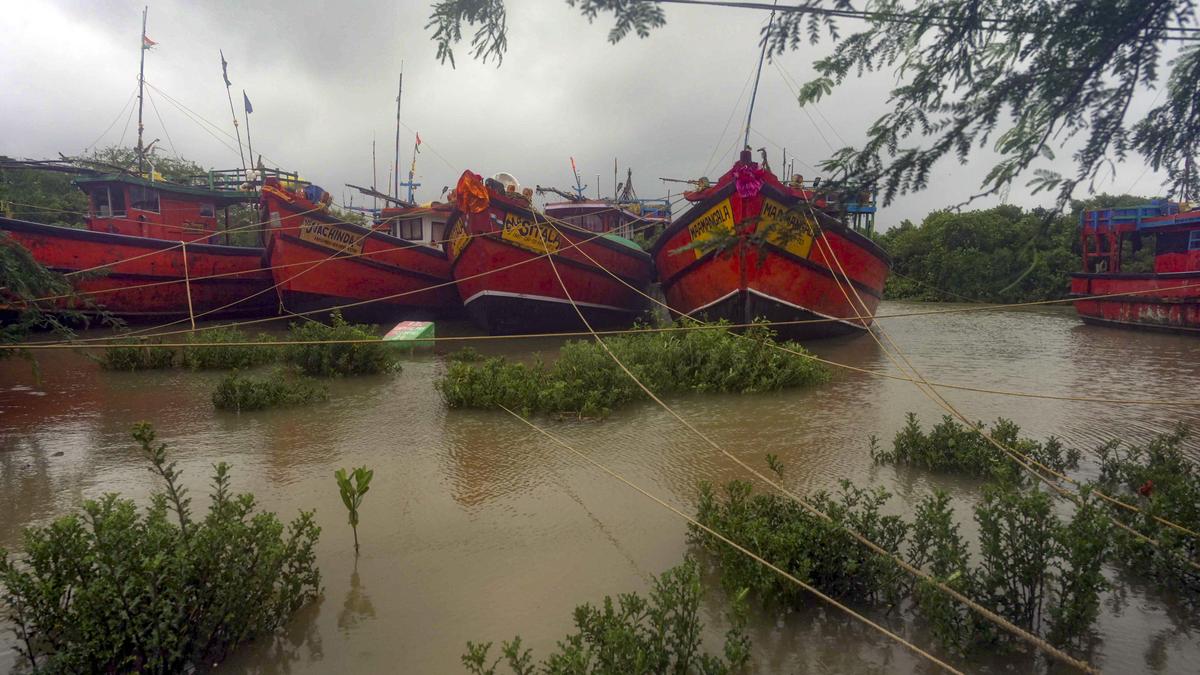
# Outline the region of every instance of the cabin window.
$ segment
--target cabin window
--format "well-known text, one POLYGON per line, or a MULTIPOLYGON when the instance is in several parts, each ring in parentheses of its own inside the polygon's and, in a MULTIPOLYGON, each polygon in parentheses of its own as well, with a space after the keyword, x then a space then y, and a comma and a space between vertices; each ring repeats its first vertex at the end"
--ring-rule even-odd
POLYGON ((397 236, 400 238, 414 241, 422 239, 422 222, 420 219, 400 220, 397 225, 397 236))
POLYGON ((1190 251, 1200 250, 1200 230, 1194 230, 1190 232, 1189 238, 1188 249, 1190 251))
POLYGON ((435 222, 432 223, 431 240, 434 243, 439 243, 445 239, 445 230, 446 224, 443 222, 435 222))
POLYGON ((215 217, 215 209, 214 204, 210 203, 201 203, 199 207, 199 215, 202 217, 215 217))
POLYGON ((125 210, 123 194, 121 190, 113 190, 108 187, 102 187, 94 190, 91 193, 95 215, 99 217, 120 217, 125 215, 125 210))
POLYGON ((156 213, 160 212, 159 194, 157 190, 137 185, 130 186, 130 196, 131 208, 156 213))

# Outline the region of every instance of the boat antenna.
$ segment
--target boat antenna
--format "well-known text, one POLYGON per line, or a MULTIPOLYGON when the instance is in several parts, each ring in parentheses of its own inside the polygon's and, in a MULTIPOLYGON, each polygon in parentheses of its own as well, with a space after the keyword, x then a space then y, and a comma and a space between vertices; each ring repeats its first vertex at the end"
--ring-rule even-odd
POLYGON ((775 15, 775 11, 774 7, 779 0, 775 0, 767 27, 766 33, 763 38, 759 61, 755 77, 755 81, 750 101, 745 131, 743 148, 749 148, 749 136, 751 128, 751 122, 762 68, 764 63, 770 37, 770 33, 775 15))
POLYGON ((248 168, 246 163, 244 151, 240 136, 240 129, 232 99, 231 90, 231 82, 228 77, 227 66, 228 65, 223 55, 223 50, 219 50, 223 77, 227 92, 227 96, 230 107, 232 120, 237 138, 239 152, 244 172, 248 168))
POLYGON ((144 6, 141 39, 139 43, 140 61, 138 84, 138 138, 136 151, 139 177, 143 174, 144 166, 143 127, 144 74, 145 54, 149 47, 146 35, 146 30, 148 6, 144 6))
POLYGON ((402 60, 399 79, 398 92, 396 100, 396 123, 395 146, 395 153, 393 170, 394 192, 394 197, 399 199, 399 174, 400 140, 400 107, 402 94, 403 76, 403 62, 402 60))

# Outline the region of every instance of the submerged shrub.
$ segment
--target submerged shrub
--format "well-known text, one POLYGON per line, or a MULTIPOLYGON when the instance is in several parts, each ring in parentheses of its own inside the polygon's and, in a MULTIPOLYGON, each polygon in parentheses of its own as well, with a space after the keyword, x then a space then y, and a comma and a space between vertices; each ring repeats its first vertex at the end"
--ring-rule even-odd
MULTIPOLYGON (((881 513, 889 495, 884 490, 863 490, 844 482, 836 497, 823 492, 807 497, 807 503, 830 518, 823 519, 789 498, 776 494, 755 494, 748 482, 730 481, 719 494, 710 484, 702 484, 697 506, 697 520, 833 597, 872 604, 881 609, 912 608, 945 647, 961 652, 1010 639, 932 583, 904 573, 892 558, 874 553, 847 532, 857 532, 935 579, 1058 645, 1072 644, 1089 635, 1100 611, 1100 593, 1109 587, 1100 570, 1109 557, 1110 525, 1103 512, 1087 500, 1068 523, 1062 523, 1054 512, 1050 497, 1034 483, 1011 480, 991 483, 973 513, 979 525, 977 563, 972 563, 969 543, 962 537, 947 495, 937 492, 919 502, 912 521, 881 513)), ((691 529, 690 539, 712 554, 726 588, 750 588, 769 604, 800 608, 812 601, 806 593, 697 527, 691 529)))
POLYGON ((324 377, 339 375, 353 375, 376 374, 399 369, 398 359, 399 350, 381 341, 373 326, 347 323, 336 310, 330 317, 330 325, 312 321, 290 325, 288 340, 296 342, 323 342, 343 340, 363 340, 367 342, 328 344, 303 344, 289 345, 284 351, 284 360, 307 376, 324 377))
POLYGON ((277 361, 279 351, 277 347, 236 344, 256 341, 260 342, 272 340, 271 336, 261 333, 253 339, 243 331, 231 326, 223 326, 196 333, 189 334, 187 341, 192 344, 199 343, 206 346, 190 346, 183 349, 182 353, 181 364, 193 370, 244 369, 277 361))
MULTIPOLYGON (((947 415, 926 434, 915 414, 909 412, 905 427, 895 435, 891 450, 882 449, 873 443, 871 454, 876 463, 903 464, 924 469, 984 477, 1010 475, 1015 464, 1014 460, 975 430, 962 425, 947 415)), ((994 440, 1018 454, 1031 457, 1045 467, 1059 473, 1077 467, 1082 454, 1076 449, 1065 449, 1060 441, 1053 437, 1041 442, 1019 437, 1020 428, 1010 420, 999 419, 987 433, 994 440)))
POLYGON ((172 348, 157 346, 161 341, 129 340, 105 349, 97 360, 104 369, 111 370, 131 371, 165 369, 172 368, 176 362, 176 353, 172 348))
POLYGON ((236 412, 260 410, 266 408, 295 406, 328 400, 328 390, 308 378, 287 377, 283 372, 259 378, 243 376, 234 371, 221 380, 212 396, 214 406, 220 410, 231 410, 236 412))
POLYGON ((1181 446, 1189 432, 1181 426, 1172 433, 1158 436, 1145 446, 1127 446, 1113 441, 1100 449, 1100 474, 1097 485, 1111 496, 1139 507, 1138 513, 1119 508, 1111 508, 1112 515, 1135 530, 1159 542, 1157 547, 1121 529, 1114 530, 1114 541, 1119 559, 1132 571, 1155 581, 1164 589, 1192 605, 1200 604, 1200 573, 1190 562, 1200 560, 1200 539, 1163 523, 1155 517, 1180 525, 1194 532, 1200 532, 1200 471, 1195 462, 1184 455, 1181 446))
POLYGON ((27 528, 24 534, 24 554, 18 559, 0 549, 0 582, 4 586, 3 604, 18 640, 17 648, 35 670, 48 673, 117 672, 189 672, 218 663, 238 645, 278 629, 298 609, 320 593, 314 550, 320 532, 311 512, 301 512, 286 528, 272 512, 257 512, 253 495, 231 495, 228 464, 215 465, 208 513, 199 521, 191 517, 190 502, 174 463, 167 461, 165 444, 156 444, 153 428, 144 423, 135 427, 134 435, 166 489, 152 497, 150 506, 141 513, 133 502, 113 494, 85 502, 82 513, 66 516, 45 527, 27 528))
MULTIPOLYGON (((707 328, 605 337, 605 345, 655 394, 694 392, 756 393, 827 382, 829 372, 815 361, 777 349, 772 333, 766 327, 755 327, 738 336, 722 325, 707 328)), ((558 360, 549 367, 538 361, 530 365, 512 363, 502 358, 490 358, 477 365, 461 360, 452 360, 437 386, 449 406, 479 408, 506 407, 528 413, 539 412, 601 417, 620 405, 645 398, 645 394, 595 341, 569 341, 562 346, 558 360)), ((808 354, 798 343, 785 342, 787 349, 808 354)))
POLYGON ((586 604, 575 608, 574 621, 577 630, 559 642, 557 650, 536 666, 530 649, 523 649, 520 637, 502 644, 501 656, 489 660, 492 643, 479 644, 468 642, 462 661, 468 672, 477 675, 495 675, 502 660, 515 675, 530 675, 535 672, 561 674, 604 673, 659 673, 719 675, 742 671, 749 661, 750 641, 744 632, 746 620, 744 604, 740 594, 735 596, 729 618, 732 627, 727 631, 722 658, 703 652, 701 641, 703 625, 700 619, 701 584, 698 564, 690 558, 656 578, 648 598, 632 593, 619 595, 616 600, 606 596, 601 608, 586 604))

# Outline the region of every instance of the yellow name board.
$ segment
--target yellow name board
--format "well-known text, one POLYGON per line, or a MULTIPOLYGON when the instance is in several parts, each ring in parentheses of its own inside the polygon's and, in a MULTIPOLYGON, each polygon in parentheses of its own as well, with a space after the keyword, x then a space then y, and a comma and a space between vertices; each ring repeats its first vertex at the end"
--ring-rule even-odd
POLYGON ((504 221, 502 239, 518 246, 538 253, 555 252, 559 250, 561 241, 560 232, 547 223, 536 223, 531 220, 512 213, 507 213, 504 221))
POLYGON ((456 260, 470 239, 464 223, 466 216, 464 213, 456 222, 449 236, 449 245, 450 261, 456 260))
POLYGON ((344 228, 334 224, 325 223, 305 217, 299 229, 299 235, 300 239, 343 253, 362 254, 364 235, 348 228, 344 228))
MULTIPOLYGON (((731 233, 735 230, 731 207, 728 198, 713 207, 687 225, 693 243, 713 238, 718 232, 731 233)), ((693 249, 697 258, 701 257, 704 253, 699 249, 693 249)))
POLYGON ((764 199, 760 219, 755 232, 761 233, 765 232, 767 241, 799 257, 806 258, 811 250, 816 223, 810 214, 803 213, 797 208, 790 209, 779 202, 769 199, 764 199))

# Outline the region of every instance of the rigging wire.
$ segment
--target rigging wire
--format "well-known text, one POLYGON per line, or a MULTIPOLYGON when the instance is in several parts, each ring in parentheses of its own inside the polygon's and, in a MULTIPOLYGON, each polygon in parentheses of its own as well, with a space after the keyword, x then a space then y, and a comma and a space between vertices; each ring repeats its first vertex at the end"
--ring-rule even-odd
POLYGON ((163 131, 166 136, 172 152, 178 160, 182 160, 182 158, 177 151, 170 134, 162 118, 154 98, 155 97, 147 95, 150 101, 153 109, 163 131))
POLYGON ((85 154, 99 143, 103 138, 115 125, 119 120, 121 116, 125 113, 125 109, 130 106, 136 97, 137 87, 135 86, 132 90, 125 104, 106 128, 93 142, 83 148, 83 153, 85 154))

